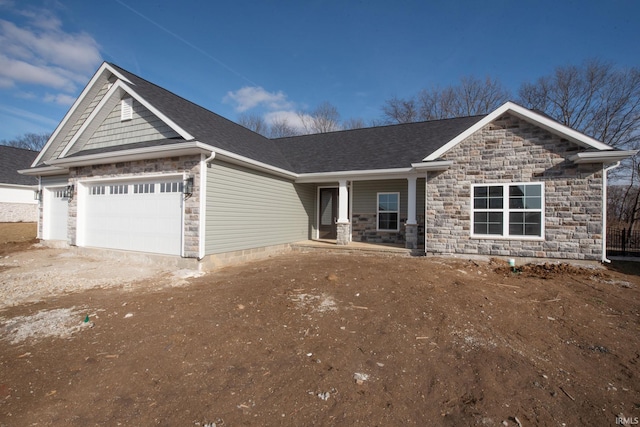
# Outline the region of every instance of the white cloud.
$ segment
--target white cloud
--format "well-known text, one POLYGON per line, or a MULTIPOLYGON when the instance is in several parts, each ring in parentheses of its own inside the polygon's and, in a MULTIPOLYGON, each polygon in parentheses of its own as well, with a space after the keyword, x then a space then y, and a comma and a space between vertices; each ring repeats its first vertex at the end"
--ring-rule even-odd
POLYGON ((310 116, 304 114, 302 118, 299 113, 294 111, 288 110, 281 110, 279 111, 275 111, 269 112, 264 115, 264 120, 268 125, 272 125, 275 123, 284 121, 290 127, 295 129, 300 132, 305 132, 305 127, 303 123, 303 119, 309 120, 310 116))
POLYGON ((45 103, 46 102, 52 102, 60 105, 69 106, 73 104, 75 102, 76 98, 73 96, 65 94, 47 94, 44 98, 45 103))
POLYGON ((22 109, 11 106, 5 105, 0 104, 0 114, 20 119, 24 119, 30 122, 36 122, 43 125, 54 128, 58 125, 58 121, 45 116, 22 109))
POLYGON ((68 93, 73 93, 87 81, 91 74, 102 61, 98 44, 88 33, 67 33, 62 28, 62 22, 48 11, 21 11, 20 14, 28 18, 28 24, 21 26, 0 18, 0 45, 2 49, 0 56, 0 87, 17 87, 23 84, 36 85, 54 89, 68 93))
POLYGON ((246 86, 234 92, 229 91, 223 100, 226 102, 235 103, 237 112, 243 112, 260 106, 272 110, 286 109, 292 107, 292 103, 287 100, 287 96, 282 91, 274 92, 267 92, 264 88, 257 86, 246 86))

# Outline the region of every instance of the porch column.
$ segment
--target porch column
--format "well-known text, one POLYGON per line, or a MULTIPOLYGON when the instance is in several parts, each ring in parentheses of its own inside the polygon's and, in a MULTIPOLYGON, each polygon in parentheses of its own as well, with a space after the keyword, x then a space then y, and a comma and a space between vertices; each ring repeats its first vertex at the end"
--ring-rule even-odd
POLYGON ((351 239, 351 226, 348 214, 348 200, 349 198, 348 193, 347 180, 339 180, 338 208, 337 231, 337 239, 336 243, 339 245, 347 245, 351 239))
POLYGON ((416 190, 417 176, 411 176, 407 178, 408 182, 408 205, 407 220, 405 226, 405 247, 408 249, 417 249, 418 241, 418 230, 416 214, 416 190))

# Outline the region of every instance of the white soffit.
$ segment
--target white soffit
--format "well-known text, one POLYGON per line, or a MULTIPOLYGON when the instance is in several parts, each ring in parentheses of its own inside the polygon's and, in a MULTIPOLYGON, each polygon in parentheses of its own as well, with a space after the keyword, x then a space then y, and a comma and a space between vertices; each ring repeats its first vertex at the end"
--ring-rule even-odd
POLYGON ((507 102, 489 114, 481 120, 447 143, 427 157, 422 161, 431 161, 437 159, 467 138, 504 114, 509 113, 525 121, 529 122, 585 148, 601 150, 612 150, 612 147, 582 133, 574 130, 540 114, 512 102, 507 102))

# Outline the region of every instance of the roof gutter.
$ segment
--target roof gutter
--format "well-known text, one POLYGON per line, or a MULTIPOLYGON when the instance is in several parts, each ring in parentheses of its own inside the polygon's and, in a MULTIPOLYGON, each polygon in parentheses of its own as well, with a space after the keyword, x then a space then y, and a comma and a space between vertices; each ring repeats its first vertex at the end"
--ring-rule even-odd
POLYGON ((639 150, 604 150, 606 151, 586 152, 581 152, 569 157, 569 160, 577 164, 592 163, 608 163, 619 162, 625 159, 633 156, 637 154, 639 150))
POLYGON ((213 148, 196 140, 187 142, 162 146, 154 146, 127 150, 106 152, 81 156, 61 158, 52 160, 45 162, 48 166, 67 167, 77 167, 90 165, 142 160, 171 156, 198 154, 213 150, 213 148))
POLYGON ((26 169, 18 170, 17 172, 23 175, 34 176, 50 176, 66 174, 69 172, 68 168, 63 167, 49 166, 44 166, 42 167, 38 167, 26 169))

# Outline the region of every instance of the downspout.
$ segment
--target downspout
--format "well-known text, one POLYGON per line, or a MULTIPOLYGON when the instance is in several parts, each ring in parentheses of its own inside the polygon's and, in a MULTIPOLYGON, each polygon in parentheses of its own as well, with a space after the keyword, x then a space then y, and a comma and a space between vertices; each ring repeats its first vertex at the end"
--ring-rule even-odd
POLYGON ((619 166, 620 162, 619 161, 609 167, 605 168, 605 166, 603 163, 603 176, 602 180, 603 184, 602 199, 602 240, 602 257, 601 262, 606 263, 611 263, 611 260, 606 257, 607 231, 607 175, 608 171, 613 169, 619 166))
POLYGON ((428 219, 428 171, 425 171, 425 201, 424 224, 424 241, 425 255, 426 257, 428 253, 427 250, 427 241, 428 219))
POLYGON ((37 215, 37 238, 42 239, 41 233, 42 223, 43 209, 44 209, 43 202, 43 196, 41 180, 42 182, 42 176, 38 176, 38 190, 39 198, 38 196, 37 215))
POLYGON ((202 260, 205 255, 205 245, 206 223, 206 194, 207 190, 206 188, 208 164, 215 159, 216 153, 212 151, 209 157, 201 160, 200 171, 200 193, 199 226, 199 253, 198 260, 202 260))

